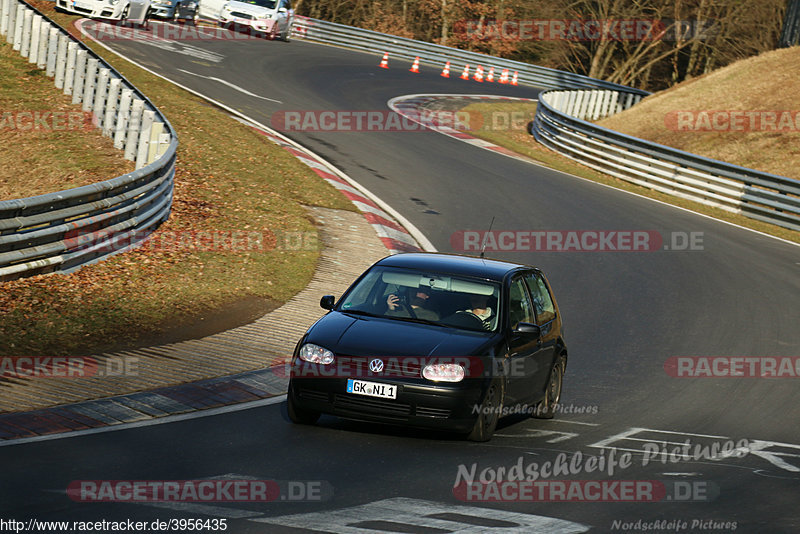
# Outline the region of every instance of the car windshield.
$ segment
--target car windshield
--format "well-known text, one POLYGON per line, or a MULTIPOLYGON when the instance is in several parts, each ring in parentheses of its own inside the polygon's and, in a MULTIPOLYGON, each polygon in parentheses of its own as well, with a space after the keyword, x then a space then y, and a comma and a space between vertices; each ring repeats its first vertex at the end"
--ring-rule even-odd
POLYGON ((276 0, 235 0, 241 3, 263 7, 269 9, 274 9, 276 4, 276 0))
POLYGON ((375 267, 344 295, 336 307, 338 311, 363 315, 379 316, 401 321, 419 322, 474 331, 496 331, 498 324, 500 286, 495 282, 446 274, 406 269, 375 267))

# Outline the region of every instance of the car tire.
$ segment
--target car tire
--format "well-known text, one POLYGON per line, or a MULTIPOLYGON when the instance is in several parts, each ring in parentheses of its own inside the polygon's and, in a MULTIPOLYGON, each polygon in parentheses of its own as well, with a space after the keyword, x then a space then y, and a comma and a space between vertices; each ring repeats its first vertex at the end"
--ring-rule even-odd
POLYGON ((480 408, 478 416, 471 431, 467 436, 468 441, 481 442, 485 442, 491 439, 498 423, 502 409, 503 398, 502 391, 502 386, 500 380, 493 380, 489 387, 480 408))
POLYGON ((282 34, 281 34, 279 39, 284 42, 289 42, 290 40, 291 31, 291 27, 287 27, 286 32, 282 34))
POLYGON ((301 408, 296 405, 293 400, 293 392, 290 388, 287 395, 287 411, 289 418, 293 423, 297 424, 312 425, 316 423, 321 414, 318 412, 301 408))
POLYGON ((555 414, 557 404, 560 402, 563 385, 563 380, 566 364, 566 359, 562 353, 557 358, 552 368, 544 398, 537 406, 533 414, 534 417, 540 419, 552 419, 555 414))

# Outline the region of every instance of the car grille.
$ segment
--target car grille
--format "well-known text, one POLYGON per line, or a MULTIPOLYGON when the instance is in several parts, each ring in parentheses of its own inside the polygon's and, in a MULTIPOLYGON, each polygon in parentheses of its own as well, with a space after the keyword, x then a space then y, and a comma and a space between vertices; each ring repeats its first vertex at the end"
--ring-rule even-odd
POLYGON ((421 378, 421 365, 418 358, 407 358, 409 359, 387 357, 379 358, 383 361, 385 366, 383 371, 379 373, 371 373, 369 370, 369 362, 377 357, 358 357, 344 356, 336 355, 336 365, 343 370, 352 370, 353 377, 358 377, 379 379, 382 377, 396 377, 421 378))
POLYGON ((396 401, 351 396, 347 395, 337 394, 334 398, 335 407, 342 409, 367 413, 373 413, 388 416, 394 416, 398 418, 407 418, 411 412, 411 406, 408 404, 397 403, 396 401))
POLYGON ((231 13, 230 11, 230 16, 243 19, 253 20, 255 17, 249 13, 245 13, 232 11, 231 13))
POLYGON ((445 409, 426 407, 417 406, 416 411, 416 415, 421 417, 442 418, 446 418, 450 417, 451 412, 449 409, 445 409))

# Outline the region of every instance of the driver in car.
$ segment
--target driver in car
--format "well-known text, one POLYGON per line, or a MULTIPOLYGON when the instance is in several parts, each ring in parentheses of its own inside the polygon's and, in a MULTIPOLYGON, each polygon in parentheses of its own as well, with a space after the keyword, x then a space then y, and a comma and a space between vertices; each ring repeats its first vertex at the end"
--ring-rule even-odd
POLYGON ((385 315, 399 317, 412 317, 412 313, 417 318, 432 321, 438 321, 440 318, 438 313, 425 307, 431 295, 431 289, 427 287, 419 287, 410 299, 409 304, 411 308, 411 314, 397 294, 389 294, 386 301, 388 309, 385 315))
POLYGON ((469 299, 470 303, 470 307, 464 311, 475 316, 482 321, 484 330, 490 330, 492 326, 491 324, 493 319, 493 310, 488 304, 490 295, 470 294, 469 299))

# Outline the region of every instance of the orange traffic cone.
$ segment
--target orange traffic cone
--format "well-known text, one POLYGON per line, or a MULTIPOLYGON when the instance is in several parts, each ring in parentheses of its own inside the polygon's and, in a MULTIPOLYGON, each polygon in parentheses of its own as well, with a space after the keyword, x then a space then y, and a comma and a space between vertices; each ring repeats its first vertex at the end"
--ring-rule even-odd
POLYGON ((515 71, 512 78, 511 83, 511 85, 516 86, 518 85, 518 73, 519 72, 515 71))
POLYGON ((449 78, 450 67, 450 63, 451 62, 447 61, 445 66, 441 74, 442 77, 449 78))
POLYGON ((388 52, 385 52, 383 56, 383 58, 379 66, 382 68, 388 69, 388 52))
POLYGON ((466 64, 462 74, 460 77, 460 78, 465 80, 469 80, 470 76, 469 75, 469 71, 470 69, 469 64, 466 64))
POLYGON ((417 56, 414 61, 413 65, 412 66, 409 70, 414 73, 419 73, 419 57, 417 56))
POLYGON ((509 82, 508 77, 508 69, 503 69, 501 76, 498 83, 505 84, 509 82))
POLYGON ((491 67, 486 77, 486 81, 489 82, 494 82, 494 67, 491 67))
POLYGON ((479 65, 476 69, 475 73, 473 77, 474 80, 479 82, 483 82, 484 81, 483 76, 483 67, 479 65))

